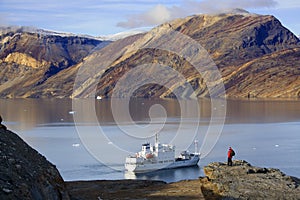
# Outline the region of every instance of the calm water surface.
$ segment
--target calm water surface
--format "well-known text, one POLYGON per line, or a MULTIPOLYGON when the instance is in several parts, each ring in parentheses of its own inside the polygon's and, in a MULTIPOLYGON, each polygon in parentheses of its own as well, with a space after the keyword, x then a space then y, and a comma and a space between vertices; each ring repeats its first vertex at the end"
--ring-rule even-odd
MULTIPOLYGON (((236 152, 236 159, 248 160, 253 165, 278 168, 287 174, 300 177, 300 101, 277 101, 257 100, 253 101, 239 100, 229 100, 218 107, 211 107, 210 101, 205 99, 199 100, 199 108, 194 109, 190 101, 164 100, 149 100, 141 99, 131 100, 128 105, 130 117, 134 120, 135 124, 129 123, 126 118, 118 117, 120 119, 117 124, 112 113, 110 100, 103 100, 94 102, 94 100, 77 100, 85 114, 82 118, 77 118, 79 111, 72 108, 72 100, 66 99, 23 99, 5 100, 1 99, 0 104, 0 112, 6 125, 42 154, 50 161, 56 165, 65 180, 123 179, 152 179, 170 182, 186 179, 194 179, 203 175, 202 166, 215 161, 225 162, 227 149, 231 145, 236 152), (166 170, 140 175, 125 173, 123 165, 126 155, 140 150, 141 143, 148 141, 153 142, 153 133, 159 129, 161 142, 172 143, 175 134, 183 136, 175 144, 177 148, 176 154, 185 149, 187 143, 191 144, 188 150, 193 151, 193 142, 195 138, 199 141, 199 148, 205 156, 201 160, 198 167, 170 170, 166 170), (205 135, 209 130, 212 109, 226 109, 225 124, 214 148, 210 151, 202 145, 205 135), (102 133, 96 133, 100 126, 105 137, 99 138, 93 137, 102 133), (161 112, 156 110, 162 110, 166 117, 160 116, 161 112), (92 105, 92 109, 86 105, 92 105), (88 146, 84 141, 88 141, 88 146)), ((121 106, 124 100, 119 100, 115 110, 123 112, 121 106)))

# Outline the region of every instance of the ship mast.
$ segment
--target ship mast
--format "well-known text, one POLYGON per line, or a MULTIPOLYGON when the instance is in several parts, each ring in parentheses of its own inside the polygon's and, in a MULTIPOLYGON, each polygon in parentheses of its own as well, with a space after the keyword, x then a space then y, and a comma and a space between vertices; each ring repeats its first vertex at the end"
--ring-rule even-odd
POLYGON ((195 154, 198 153, 198 140, 195 140, 194 142, 195 150, 195 154))
POLYGON ((158 131, 155 135, 155 143, 158 144, 159 143, 158 138, 158 131))

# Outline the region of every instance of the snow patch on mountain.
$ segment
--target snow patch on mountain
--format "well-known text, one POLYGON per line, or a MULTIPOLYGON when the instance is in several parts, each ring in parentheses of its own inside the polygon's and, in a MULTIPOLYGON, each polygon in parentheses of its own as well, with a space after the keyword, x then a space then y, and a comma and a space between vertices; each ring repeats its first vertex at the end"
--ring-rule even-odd
POLYGON ((114 34, 107 35, 98 37, 99 38, 104 39, 102 40, 107 40, 114 41, 125 38, 129 36, 130 36, 143 33, 147 32, 149 30, 143 29, 133 29, 135 30, 130 30, 122 32, 121 32, 114 34))
POLYGON ((22 32, 37 33, 43 35, 50 35, 64 37, 79 37, 92 39, 104 41, 115 41, 129 36, 146 32, 147 31, 149 30, 144 29, 137 29, 121 32, 114 34, 99 36, 93 36, 85 34, 77 34, 65 32, 61 32, 57 31, 44 29, 32 27, 24 26, 9 26, 3 27, 4 26, 0 27, 0 35, 5 34, 11 32, 17 32, 21 33, 22 32))

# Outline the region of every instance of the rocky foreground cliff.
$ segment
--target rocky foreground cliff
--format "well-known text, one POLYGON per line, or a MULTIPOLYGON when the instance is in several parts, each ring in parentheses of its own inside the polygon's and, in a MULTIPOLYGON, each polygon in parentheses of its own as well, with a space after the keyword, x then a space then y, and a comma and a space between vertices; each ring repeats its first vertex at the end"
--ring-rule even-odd
POLYGON ((47 199, 51 200, 68 199, 78 200, 93 199, 181 199, 276 199, 282 199, 297 200, 300 196, 300 179, 286 175, 277 169, 256 167, 251 165, 245 161, 235 160, 231 168, 224 163, 215 162, 203 167, 205 176, 195 180, 187 180, 168 184, 161 181, 133 180, 114 180, 84 181, 64 182, 55 166, 45 159, 46 158, 33 149, 14 133, 6 129, 5 125, 0 125, 0 199, 47 199))
POLYGON ((30 200, 34 199, 57 200, 63 199, 64 200, 68 200, 69 198, 64 182, 57 169, 53 164, 46 160, 46 158, 33 149, 14 133, 6 129, 4 125, 0 125, 0 200, 13 199, 22 199, 30 200))
MULTIPOLYGON (((283 26, 279 20, 273 16, 252 14, 240 9, 238 12, 209 15, 195 15, 165 23, 145 33, 132 36, 110 43, 88 38, 76 36, 65 36, 46 34, 42 32, 29 32, 23 29, 6 31, 0 35, 0 68, 0 97, 12 98, 69 97, 93 97, 100 96, 104 98, 113 96, 114 89, 127 74, 132 83, 145 78, 145 84, 139 87, 132 93, 131 97, 161 98, 170 97, 188 97, 196 97, 221 96, 243 98, 300 98, 300 41, 293 33, 283 26), (204 48, 219 70, 226 93, 225 95, 214 81, 209 87, 207 80, 216 77, 216 73, 209 68, 211 63, 201 60, 201 74, 195 67, 188 58, 196 58, 204 48), (171 70, 153 74, 152 68, 133 73, 134 69, 145 64, 156 64, 162 66, 168 66, 171 70), (188 40, 181 40, 167 35, 170 30, 174 31, 185 36, 188 40), (154 76, 160 80, 164 80, 166 84, 155 84, 154 76), (184 80, 169 73, 173 70, 177 71, 184 80), (197 43, 202 49, 193 49, 197 43), (80 79, 75 81, 78 74, 80 79), (173 46, 173 50, 167 49, 173 46), (184 52, 185 56, 179 55, 184 52)), ((126 85, 120 83, 121 87, 115 97, 123 97, 128 95, 129 90, 126 85)))

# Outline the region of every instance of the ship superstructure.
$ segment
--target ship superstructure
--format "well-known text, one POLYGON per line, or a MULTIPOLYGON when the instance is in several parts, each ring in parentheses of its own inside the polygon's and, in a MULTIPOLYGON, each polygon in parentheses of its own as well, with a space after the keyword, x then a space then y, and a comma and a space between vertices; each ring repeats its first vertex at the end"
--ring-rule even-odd
POLYGON ((168 169, 172 168, 185 167, 197 165, 200 159, 200 154, 196 152, 194 153, 190 153, 187 151, 182 152, 179 157, 175 158, 175 146, 168 144, 161 144, 158 139, 158 135, 157 133, 154 145, 152 145, 149 143, 142 144, 142 148, 140 152, 137 152, 134 156, 130 156, 126 157, 125 169, 131 172, 135 172, 135 173, 152 171, 162 169, 168 169))

